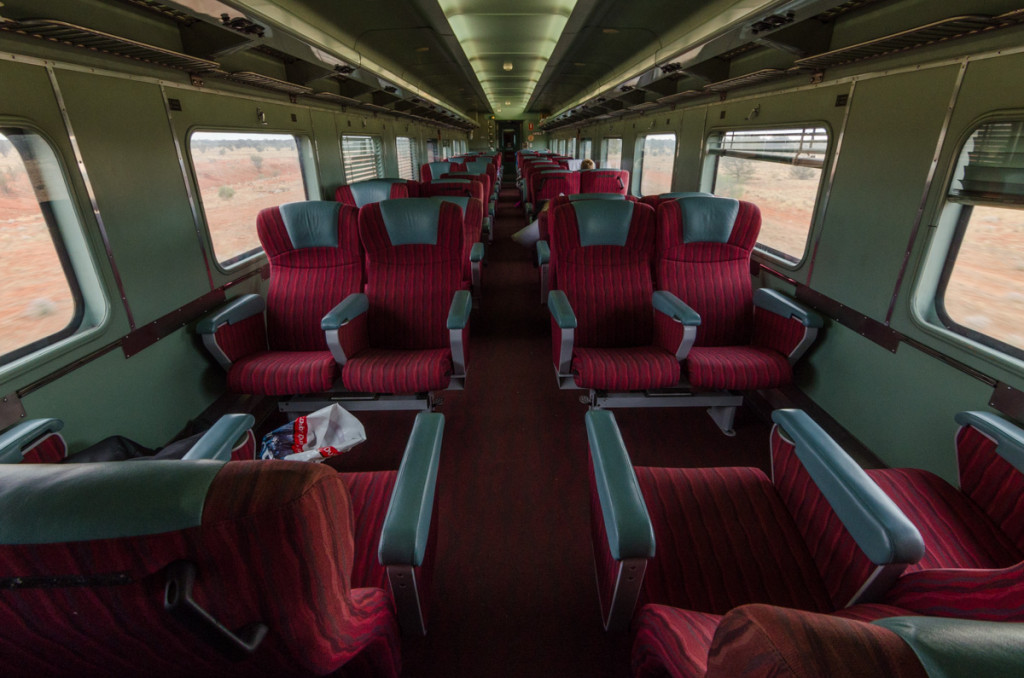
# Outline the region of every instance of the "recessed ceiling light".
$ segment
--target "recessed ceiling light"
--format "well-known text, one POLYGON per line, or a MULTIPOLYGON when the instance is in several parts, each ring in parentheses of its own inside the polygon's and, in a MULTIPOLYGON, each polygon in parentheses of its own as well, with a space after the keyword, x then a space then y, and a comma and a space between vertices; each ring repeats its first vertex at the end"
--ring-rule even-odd
POLYGON ((513 66, 512 62, 503 62, 503 70, 506 71, 511 71, 513 70, 513 66))
POLYGON ((507 101, 509 100, 505 101, 505 105, 507 106, 511 105, 511 101, 507 101))
POLYGON ((614 28, 603 28, 601 33, 612 35, 610 34, 615 34, 619 33, 619 30, 614 28))

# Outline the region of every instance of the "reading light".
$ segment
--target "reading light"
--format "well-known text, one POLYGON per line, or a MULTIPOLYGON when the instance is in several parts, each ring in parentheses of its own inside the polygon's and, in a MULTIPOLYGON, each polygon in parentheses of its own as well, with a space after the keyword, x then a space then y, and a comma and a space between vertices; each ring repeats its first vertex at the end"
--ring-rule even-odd
POLYGON ((503 65, 503 70, 506 71, 511 71, 513 70, 513 66, 512 62, 504 62, 503 65))

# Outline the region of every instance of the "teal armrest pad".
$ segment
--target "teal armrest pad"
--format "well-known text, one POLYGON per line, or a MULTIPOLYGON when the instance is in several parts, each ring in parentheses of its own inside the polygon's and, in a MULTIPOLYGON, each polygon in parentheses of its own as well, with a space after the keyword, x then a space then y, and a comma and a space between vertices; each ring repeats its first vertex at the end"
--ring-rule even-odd
POLYGON ((378 554, 381 565, 405 565, 418 566, 422 564, 428 539, 434 500, 435 488, 444 428, 444 418, 441 414, 424 412, 417 415, 397 476, 396 483, 382 529, 378 554))
POLYGON ((655 539, 653 529, 636 476, 613 414, 605 410, 590 410, 585 415, 590 451, 593 462, 596 486, 601 507, 610 553, 617 560, 632 558, 652 558, 655 554, 655 539))
POLYGON ((536 244, 536 249, 538 265, 544 265, 549 263, 551 253, 549 244, 544 240, 539 240, 536 244))
POLYGON ((702 322, 699 314, 680 299, 672 293, 664 290, 660 290, 653 293, 653 305, 655 310, 668 316, 684 325, 691 326, 699 326, 702 322))
POLYGON ((453 298, 447 319, 447 329, 451 330, 464 329, 467 325, 469 321, 472 308, 472 294, 467 290, 458 290, 453 296, 453 298))
POLYGON ((576 328, 577 324, 577 319, 565 293, 561 290, 550 290, 548 297, 548 307, 549 311, 554 318, 559 327, 563 329, 569 329, 576 328))
POLYGON ((219 326, 226 324, 232 324, 261 313, 265 310, 266 306, 265 300, 259 294, 246 294, 235 299, 199 321, 196 328, 197 334, 213 334, 219 326))
POLYGON ((968 425, 974 427, 987 436, 995 440, 997 444, 996 452, 1020 472, 1024 473, 1024 431, 997 415, 985 412, 969 411, 958 413, 955 417, 955 421, 962 426, 968 425))
POLYGON ((471 248, 470 255, 470 262, 476 263, 482 261, 485 253, 484 244, 479 242, 473 244, 471 248))
POLYGON ((796 455, 863 552, 876 565, 897 563, 914 564, 924 555, 924 542, 919 532, 894 503, 845 452, 834 440, 830 437, 802 410, 775 410, 772 415, 773 420, 795 444, 796 455))
POLYGON ((186 460, 211 459, 222 461, 230 460, 232 449, 237 441, 255 424, 254 416, 247 414, 229 414, 221 417, 196 443, 181 459, 186 460))
POLYGON ((824 322, 821 316, 778 291, 765 288, 759 288, 754 292, 753 301, 754 305, 758 307, 786 318, 792 317, 798 320, 806 327, 812 327, 819 328, 823 326, 824 322))
POLYGON ((485 216, 483 219, 482 230, 487 233, 490 233, 492 224, 491 216, 485 216))
POLYGON ((321 329, 326 331, 338 329, 361 314, 367 312, 369 307, 368 298, 364 293, 351 293, 321 319, 321 329))
POLYGON ((58 432, 63 428, 63 420, 54 418, 28 420, 21 422, 0 436, 0 464, 9 464, 20 463, 23 457, 22 453, 26 446, 48 434, 58 432))
POLYGON ((891 617, 872 622, 897 634, 915 653, 930 678, 1015 678, 1024 675, 1024 624, 931 617, 891 617))
POLYGON ((105 462, 82 464, 21 464, 0 466, 0 514, 5 518, 0 523, 0 545, 60 543, 156 534, 194 527, 201 524, 203 509, 210 484, 225 463, 214 461, 149 460, 137 463, 105 462))

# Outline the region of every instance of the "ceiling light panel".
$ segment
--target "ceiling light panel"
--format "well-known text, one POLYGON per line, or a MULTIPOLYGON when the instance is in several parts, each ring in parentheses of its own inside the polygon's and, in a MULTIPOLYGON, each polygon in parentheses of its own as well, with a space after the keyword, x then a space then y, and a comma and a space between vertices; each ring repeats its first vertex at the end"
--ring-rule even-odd
POLYGON ((576 0, 525 0, 515 3, 501 3, 504 7, 490 0, 439 0, 439 4, 473 68, 493 110, 502 107, 503 117, 520 117, 576 5, 576 0), (501 106, 505 100, 513 101, 513 106, 501 106), (512 64, 512 70, 506 69, 506 64, 512 64))

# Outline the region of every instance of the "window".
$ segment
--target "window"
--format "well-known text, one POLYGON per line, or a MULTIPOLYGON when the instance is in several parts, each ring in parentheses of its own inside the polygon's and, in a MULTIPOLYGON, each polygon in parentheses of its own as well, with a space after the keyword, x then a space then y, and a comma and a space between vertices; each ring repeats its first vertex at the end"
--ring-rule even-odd
POLYGON ((567 140, 564 155, 572 158, 576 158, 577 139, 574 137, 567 140))
POLYGON ((676 143, 676 135, 671 133, 645 135, 639 147, 640 156, 635 164, 639 168, 640 180, 640 196, 657 195, 671 190, 676 143))
POLYGON ((428 139, 426 142, 427 158, 426 162, 431 163, 440 160, 438 153, 438 142, 434 139, 428 139))
POLYGON ((396 139, 398 170, 398 174, 400 178, 408 180, 419 180, 418 171, 419 163, 417 162, 416 145, 413 139, 406 137, 397 137, 396 139))
POLYGON ((81 226, 69 199, 67 186, 58 160, 47 142, 34 132, 19 127, 0 127, 0 281, 0 363, 7 363, 73 334, 85 320, 85 304, 65 242, 65 234, 82 236, 81 226))
POLYGON ((1020 325, 1024 312, 1024 194, 1024 183, 1021 178, 1024 167, 1024 120, 990 122, 982 125, 972 134, 962 150, 950 189, 946 211, 955 213, 956 228, 936 297, 936 309, 940 319, 947 328, 1019 358, 1024 358, 1024 328, 1020 325))
POLYGON ((607 138, 602 141, 602 147, 600 167, 609 168, 621 169, 622 142, 622 138, 607 138))
POLYGON ((379 137, 359 135, 342 135, 342 155, 344 166, 346 182, 350 184, 360 181, 377 178, 383 176, 383 150, 379 137))
POLYGON ((451 145, 451 141, 443 141, 442 144, 442 159, 447 159, 452 156, 451 145))
POLYGON ((256 229, 256 218, 260 210, 285 203, 306 200, 308 196, 304 179, 303 165, 298 138, 292 135, 254 132, 210 132, 196 131, 190 137, 190 154, 215 257, 222 266, 231 266, 261 251, 256 229))
POLYGON ((714 170, 712 192, 720 196, 742 199, 756 204, 761 208, 762 222, 757 248, 790 264, 797 264, 803 257, 812 223, 829 139, 827 130, 821 127, 727 131, 714 134, 708 140, 708 160, 714 170))
POLYGON ((592 139, 583 139, 580 144, 580 151, 579 158, 582 159, 592 158, 592 139))

